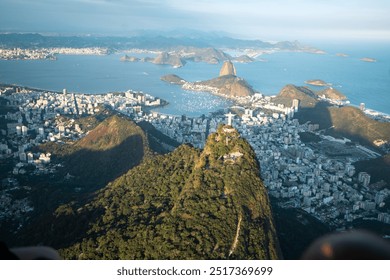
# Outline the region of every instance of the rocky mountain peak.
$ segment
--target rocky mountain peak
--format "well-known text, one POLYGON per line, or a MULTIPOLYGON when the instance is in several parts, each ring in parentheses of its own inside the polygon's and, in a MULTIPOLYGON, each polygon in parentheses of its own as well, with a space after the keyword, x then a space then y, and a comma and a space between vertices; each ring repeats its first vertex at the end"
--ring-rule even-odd
POLYGON ((232 62, 230 61, 225 61, 222 66, 219 76, 232 75, 236 76, 236 70, 232 62))

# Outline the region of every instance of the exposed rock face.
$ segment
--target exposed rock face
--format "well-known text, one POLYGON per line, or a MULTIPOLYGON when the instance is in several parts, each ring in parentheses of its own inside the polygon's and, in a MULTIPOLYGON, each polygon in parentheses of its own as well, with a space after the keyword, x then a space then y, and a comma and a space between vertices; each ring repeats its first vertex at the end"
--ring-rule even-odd
POLYGON ((225 61, 220 71, 220 72, 219 76, 232 75, 236 76, 236 70, 232 62, 230 61, 225 61))
POLYGON ((173 84, 181 85, 183 89, 187 90, 196 91, 209 92, 216 95, 222 96, 226 98, 230 98, 234 99, 240 97, 245 97, 253 95, 254 91, 252 87, 243 79, 236 76, 236 69, 231 61, 225 61, 220 72, 220 76, 216 78, 204 81, 192 82, 185 81, 185 80, 178 76, 173 74, 162 76, 160 80, 173 84))

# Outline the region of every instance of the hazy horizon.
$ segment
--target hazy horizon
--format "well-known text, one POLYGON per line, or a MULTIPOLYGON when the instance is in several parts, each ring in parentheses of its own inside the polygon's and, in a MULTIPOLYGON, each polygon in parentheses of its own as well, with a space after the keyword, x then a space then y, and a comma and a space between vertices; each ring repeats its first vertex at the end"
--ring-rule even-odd
POLYGON ((3 12, 0 18, 0 32, 30 32, 64 34, 93 34, 123 36, 132 36, 136 31, 143 30, 171 31, 176 30, 198 30, 202 32, 212 32, 247 39, 259 39, 268 41, 297 40, 306 42, 334 40, 341 41, 390 41, 390 19, 388 15, 390 8, 390 2, 385 0, 339 2, 334 0, 326 1, 292 0, 244 0, 240 1, 226 0, 207 1, 151 0, 55 0, 38 0, 34 1, 20 0, 3 0, 0 5, 3 12))

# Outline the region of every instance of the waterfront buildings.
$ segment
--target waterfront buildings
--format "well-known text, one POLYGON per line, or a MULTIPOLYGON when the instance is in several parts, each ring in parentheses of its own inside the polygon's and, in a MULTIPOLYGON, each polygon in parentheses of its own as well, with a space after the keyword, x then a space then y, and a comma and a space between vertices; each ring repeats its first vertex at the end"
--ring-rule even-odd
MULTIPOLYGON (((7 122, 7 127, 0 130, 3 137, 0 146, 0 159, 10 159, 14 164, 12 171, 2 182, 2 190, 1 194, 4 199, 0 205, 0 218, 9 215, 7 208, 13 199, 6 190, 18 187, 18 176, 27 174, 31 176, 56 172, 56 164, 51 159, 50 154, 32 152, 33 147, 45 142, 71 142, 82 138, 88 131, 74 120, 80 116, 92 115, 100 112, 102 106, 107 106, 121 113, 132 117, 136 122, 147 121, 153 124, 158 130, 181 143, 190 143, 196 147, 203 148, 208 135, 216 131, 219 125, 226 122, 238 130, 241 136, 248 140, 256 154, 261 166, 261 174, 270 196, 276 198, 282 207, 300 208, 336 229, 343 229, 352 221, 359 218, 372 218, 389 224, 390 215, 384 208, 384 202, 390 193, 387 189, 371 187, 371 175, 363 171, 357 174, 353 165, 355 161, 377 157, 376 153, 365 147, 346 145, 348 141, 336 139, 318 133, 318 124, 306 123, 301 125, 294 117, 295 108, 288 108, 270 103, 270 99, 259 94, 248 99, 247 106, 242 105, 240 115, 224 112, 195 118, 163 114, 147 109, 164 103, 160 99, 138 92, 130 91, 115 94, 111 93, 98 95, 77 94, 69 93, 65 90, 61 93, 17 89, 11 88, 1 88, 2 95, 12 109, 0 116, 7 122), (314 133, 321 139, 317 142, 306 143, 301 140, 301 134, 314 133), (337 156, 340 151, 344 154, 348 149, 348 156, 337 156), (29 164, 36 167, 30 175, 29 164), (332 153, 323 152, 332 148, 332 153)), ((27 198, 18 202, 20 210, 12 213, 26 213, 33 210, 27 198)), ((296 101, 292 106, 299 106, 296 101)))

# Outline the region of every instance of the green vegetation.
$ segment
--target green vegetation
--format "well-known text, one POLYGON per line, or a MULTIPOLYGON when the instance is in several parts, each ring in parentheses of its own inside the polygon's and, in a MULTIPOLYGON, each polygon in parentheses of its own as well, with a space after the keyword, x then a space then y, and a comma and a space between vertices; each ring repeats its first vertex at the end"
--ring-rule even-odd
POLYGON ((252 148, 233 128, 221 126, 216 134, 211 134, 203 151, 184 145, 169 153, 178 143, 156 131, 149 123, 136 124, 128 118, 106 111, 94 116, 75 120, 87 134, 80 141, 63 143, 47 143, 39 147, 40 151, 51 152, 53 164, 63 164, 53 175, 18 176, 19 184, 29 186, 30 198, 35 209, 20 231, 14 234, 15 225, 8 224, 6 232, 2 233, 2 238, 11 246, 42 244, 59 249, 63 257, 69 259, 275 259, 280 257, 279 249, 267 193, 259 176, 259 166, 252 148))
POLYGON ((180 145, 177 141, 167 136, 158 130, 150 123, 146 121, 142 121, 137 123, 138 126, 142 128, 142 129, 146 134, 150 148, 155 152, 159 153, 160 154, 164 154, 172 150, 180 145))
POLYGON ((272 205, 278 238, 283 255, 283 258, 289 260, 296 260, 301 258, 305 250, 319 237, 330 233, 331 232, 330 228, 303 210, 294 208, 283 208, 277 205, 277 199, 272 199, 272 205))
POLYGON ((184 144, 168 155, 146 158, 142 163, 99 191, 94 199, 83 205, 69 204, 60 206, 55 213, 49 235, 60 236, 51 244, 59 249, 63 257, 70 259, 249 259, 275 259, 279 257, 278 245, 268 197, 259 175, 259 167, 251 147, 233 128, 221 126, 215 134, 210 135, 203 152, 184 144), (235 243, 235 237, 238 232, 238 237, 235 243))
POLYGON ((390 188, 390 154, 387 154, 387 155, 374 159, 369 160, 361 161, 354 163, 357 172, 368 172, 371 176, 371 182, 374 183, 378 182, 382 180, 386 183, 388 188, 390 188))
POLYGON ((357 108, 348 106, 339 108, 335 107, 329 107, 322 103, 320 103, 314 108, 303 108, 297 115, 297 117, 301 123, 309 122, 319 124, 321 129, 326 129, 326 133, 327 133, 336 137, 345 137, 363 144, 375 147, 373 143, 376 140, 381 139, 386 141, 390 141, 390 123, 380 122, 372 119, 367 116, 357 108))
MULTIPOLYGON (((156 153, 167 153, 166 147, 172 148, 178 144, 168 137, 162 135, 152 126, 145 125, 139 126, 126 117, 120 115, 108 110, 102 110, 98 115, 76 118, 75 122, 88 134, 82 139, 75 142, 70 141, 62 144, 50 142, 43 145, 32 152, 50 152, 52 156, 52 164, 58 165, 54 174, 30 175, 18 175, 17 180, 21 186, 28 186, 28 196, 35 210, 26 215, 24 227, 15 234, 15 230, 19 227, 19 221, 4 220, 1 225, 0 238, 5 241, 11 246, 23 246, 35 244, 64 244, 65 239, 69 242, 74 241, 66 236, 76 237, 75 233, 81 234, 88 223, 84 221, 76 226, 71 219, 67 223, 75 226, 70 229, 64 228, 53 237, 49 229, 54 228, 52 215, 60 205, 72 202, 73 208, 83 204, 95 196, 94 192, 102 188, 147 158, 151 157, 156 153)), ((1 179, 6 178, 9 171, 12 171, 12 159, 5 159, 0 161, 1 179)), ((66 123, 71 120, 62 116, 62 123, 66 123)), ((11 193, 15 197, 15 190, 11 193)))
POLYGON ((317 143, 321 141, 321 138, 317 135, 311 132, 300 132, 299 134, 300 138, 303 143, 310 143, 312 142, 317 143))
MULTIPOLYGON (((139 164, 145 156, 151 155, 147 138, 143 130, 132 121, 126 118, 116 115, 112 115, 107 118, 98 125, 79 141, 69 144, 48 143, 40 147, 41 150, 52 153, 55 160, 65 166, 58 171, 61 176, 71 175, 73 187, 77 187, 97 189, 105 185, 126 172, 131 168, 139 164)), ((91 121, 92 125, 95 122, 91 121)))
POLYGON ((385 235, 389 235, 390 231, 390 225, 374 220, 361 218, 353 221, 352 224, 354 228, 362 230, 366 230, 375 233, 380 236, 380 235, 385 236, 385 235))
POLYGON ((317 96, 314 91, 313 91, 307 87, 296 86, 291 84, 285 86, 275 98, 273 98, 273 102, 278 104, 282 104, 287 107, 291 107, 293 99, 297 99, 300 100, 300 107, 310 108, 314 108, 318 103, 319 102, 317 98, 317 96))
MULTIPOLYGON (((13 106, 8 105, 8 100, 0 96, 0 112, 2 112, 2 114, 6 115, 8 112, 13 113, 17 111, 17 109, 13 106)), ((7 128, 7 123, 9 123, 13 121, 9 121, 2 117, 0 117, 0 129, 2 129, 6 130, 7 128)), ((0 133, 0 139, 3 138, 3 137, 0 133)))
POLYGON ((322 97, 320 96, 324 96, 326 98, 334 100, 347 100, 347 97, 344 95, 339 91, 335 89, 330 87, 320 91, 316 92, 316 95, 322 97))
POLYGON ((371 145, 376 139, 390 140, 390 123, 387 123, 376 121, 368 117, 362 112, 358 108, 350 107, 344 107, 340 108, 329 108, 329 112, 332 123, 334 127, 335 132, 351 137, 353 139, 357 139, 361 138, 371 145))
POLYGON ((318 100, 317 95, 324 95, 328 98, 339 100, 345 99, 345 96, 336 90, 332 89, 326 89, 317 93, 306 87, 299 87, 292 85, 286 85, 281 91, 272 101, 284 105, 291 108, 293 99, 300 99, 300 109, 296 116, 302 124, 308 122, 320 125, 320 129, 325 129, 327 134, 337 137, 345 137, 365 145, 369 145, 375 148, 374 141, 379 140, 390 141, 390 123, 380 122, 370 118, 357 108, 348 106, 340 107, 332 107, 326 102, 318 100))
POLYGON ((183 85, 185 82, 185 80, 178 76, 173 74, 167 74, 169 75, 165 75, 160 78, 161 80, 172 84, 183 85))

